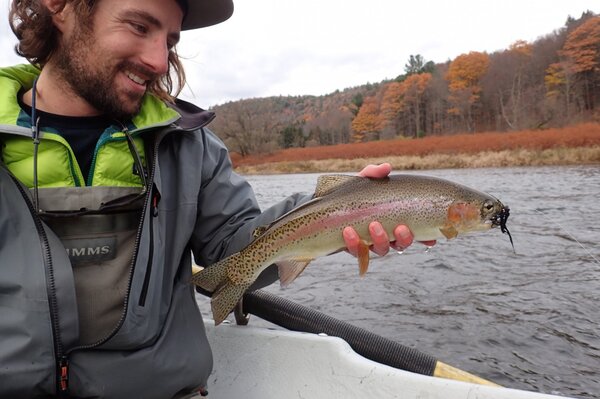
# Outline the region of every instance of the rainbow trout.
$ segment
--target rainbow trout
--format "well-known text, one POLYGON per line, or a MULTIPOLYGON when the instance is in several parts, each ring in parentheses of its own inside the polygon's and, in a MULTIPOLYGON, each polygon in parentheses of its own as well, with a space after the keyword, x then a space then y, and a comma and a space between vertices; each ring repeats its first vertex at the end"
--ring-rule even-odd
POLYGON ((264 269, 273 264, 277 264, 281 285, 285 286, 293 281, 313 259, 346 249, 341 231, 347 226, 352 226, 362 239, 358 256, 360 275, 364 274, 368 268, 370 237, 367 226, 373 221, 381 222, 389 237, 394 237, 393 230, 401 223, 409 227, 416 241, 436 240, 443 237, 450 239, 468 232, 487 230, 497 226, 511 237, 505 225, 509 215, 509 209, 493 196, 475 190, 440 178, 415 175, 394 175, 381 179, 376 179, 344 175, 324 175, 319 178, 313 199, 291 211, 268 226, 257 229, 254 234, 256 238, 244 249, 204 269, 192 277, 193 283, 212 294, 211 306, 215 324, 220 324, 234 308, 245 292, 264 269))

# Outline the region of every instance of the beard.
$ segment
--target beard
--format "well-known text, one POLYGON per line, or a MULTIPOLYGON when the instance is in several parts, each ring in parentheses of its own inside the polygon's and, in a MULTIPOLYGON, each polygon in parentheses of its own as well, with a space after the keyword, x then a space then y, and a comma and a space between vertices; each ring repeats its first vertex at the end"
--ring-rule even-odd
MULTIPOLYGON (((116 85, 116 77, 119 72, 127 70, 132 72, 139 71, 143 72, 148 76, 153 76, 146 69, 126 60, 116 62, 110 59, 109 52, 104 52, 95 47, 95 40, 92 28, 80 25, 74 31, 71 39, 63 41, 58 47, 53 57, 56 62, 60 77, 73 93, 83 99, 96 109, 108 117, 121 121, 128 121, 140 110, 143 97, 136 93, 131 93, 124 90, 119 91, 116 85)), ((151 85, 152 81, 147 84, 151 85)))

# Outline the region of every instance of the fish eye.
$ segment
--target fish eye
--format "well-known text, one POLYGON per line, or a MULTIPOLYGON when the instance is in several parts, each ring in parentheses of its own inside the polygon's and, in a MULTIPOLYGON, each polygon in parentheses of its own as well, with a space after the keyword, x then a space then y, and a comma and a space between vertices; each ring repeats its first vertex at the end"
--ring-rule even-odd
POLYGON ((494 210, 494 205, 493 201, 488 200, 484 202, 483 207, 484 210, 490 212, 494 210))

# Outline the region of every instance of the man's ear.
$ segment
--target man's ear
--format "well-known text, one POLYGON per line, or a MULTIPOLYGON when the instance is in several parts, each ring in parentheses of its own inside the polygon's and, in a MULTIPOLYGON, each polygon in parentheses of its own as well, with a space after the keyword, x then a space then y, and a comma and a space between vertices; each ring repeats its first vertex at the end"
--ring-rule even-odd
POLYGON ((67 20, 67 16, 70 12, 71 7, 70 7, 65 0, 41 0, 43 4, 49 11, 52 16, 52 19, 57 29, 64 33, 66 26, 67 20))

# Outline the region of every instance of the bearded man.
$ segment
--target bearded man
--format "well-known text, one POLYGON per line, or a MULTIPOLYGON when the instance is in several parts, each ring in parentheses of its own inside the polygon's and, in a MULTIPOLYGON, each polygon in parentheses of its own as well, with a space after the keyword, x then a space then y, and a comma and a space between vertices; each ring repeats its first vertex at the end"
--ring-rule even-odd
MULTIPOLYGON (((209 265, 249 244, 253 231, 310 198, 305 195, 294 195, 261 213, 250 185, 233 171, 226 147, 207 127, 215 115, 176 98, 186 79, 175 49, 182 30, 201 28, 223 22, 233 14, 233 2, 224 0, 13 0, 8 18, 18 41, 16 51, 30 63, 0 69, 0 320, 0 397, 180 398, 203 395, 212 366, 212 355, 190 281, 192 254, 198 264, 209 265)), ((373 251, 384 255, 389 249, 388 237, 376 221, 371 226, 373 251)), ((356 253, 360 239, 351 227, 343 232, 349 252, 356 253)), ((397 246, 407 247, 413 237, 404 225, 395 229, 397 246)), ((362 175, 381 177, 390 173, 389 165, 367 167, 362 175)), ((271 269, 259 281, 258 287, 272 282, 277 278, 271 269)))

